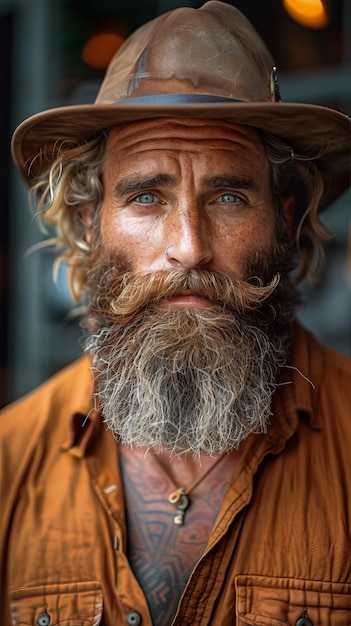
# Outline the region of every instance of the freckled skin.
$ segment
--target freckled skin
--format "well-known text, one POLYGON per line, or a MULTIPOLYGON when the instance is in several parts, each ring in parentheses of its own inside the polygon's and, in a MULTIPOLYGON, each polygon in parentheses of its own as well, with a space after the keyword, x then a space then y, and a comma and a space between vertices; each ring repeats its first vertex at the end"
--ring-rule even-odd
POLYGON ((179 120, 146 120, 113 128, 108 137, 103 175, 104 195, 101 217, 102 238, 106 249, 112 252, 120 251, 126 254, 137 272, 148 272, 163 269, 179 269, 198 268, 233 272, 244 279, 243 270, 249 252, 268 249, 273 242, 275 216, 269 185, 269 166, 258 137, 253 129, 223 121, 179 120), (144 186, 146 180, 161 174, 172 176, 172 182, 156 181, 144 186), (132 185, 116 193, 116 184, 132 178, 132 185), (165 256, 165 249, 171 244, 169 255, 165 256), (220 179, 209 184, 210 177, 220 179), (142 188, 136 189, 135 183, 141 184, 142 188))

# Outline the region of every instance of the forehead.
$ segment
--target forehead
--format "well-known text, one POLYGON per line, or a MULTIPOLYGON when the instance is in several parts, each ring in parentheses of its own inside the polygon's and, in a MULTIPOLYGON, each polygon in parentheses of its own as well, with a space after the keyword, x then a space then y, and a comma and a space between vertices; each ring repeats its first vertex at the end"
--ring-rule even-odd
POLYGON ((262 162, 267 161, 263 149, 261 139, 257 131, 249 127, 221 120, 180 119, 166 118, 167 119, 143 120, 125 124, 112 128, 109 133, 106 146, 105 165, 117 162, 121 163, 141 161, 147 156, 156 158, 182 151, 203 156, 220 153, 221 158, 240 159, 249 163, 262 165, 262 162))

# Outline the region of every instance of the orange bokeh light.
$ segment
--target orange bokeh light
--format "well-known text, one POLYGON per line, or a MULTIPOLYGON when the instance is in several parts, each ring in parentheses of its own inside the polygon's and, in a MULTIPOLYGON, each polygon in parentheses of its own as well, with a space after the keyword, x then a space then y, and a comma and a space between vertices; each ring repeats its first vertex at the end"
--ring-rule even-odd
POLYGON ((317 29, 325 28, 328 23, 328 15, 325 6, 321 0, 283 0, 284 8, 291 17, 300 24, 308 28, 317 29))
POLYGON ((82 57, 85 63, 92 67, 99 69, 104 69, 107 67, 114 55, 124 42, 124 38, 120 35, 113 33, 104 32, 93 36, 85 43, 82 53, 82 57))

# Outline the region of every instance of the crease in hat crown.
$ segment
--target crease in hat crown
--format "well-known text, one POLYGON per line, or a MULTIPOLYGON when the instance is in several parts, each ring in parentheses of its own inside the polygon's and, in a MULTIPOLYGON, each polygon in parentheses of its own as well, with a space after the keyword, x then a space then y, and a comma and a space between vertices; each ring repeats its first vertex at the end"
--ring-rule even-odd
POLYGON ((178 8, 163 14, 141 27, 130 36, 111 61, 95 103, 60 107, 39 113, 22 122, 14 132, 12 140, 12 154, 16 165, 28 185, 58 156, 62 141, 66 147, 87 141, 97 133, 122 123, 168 117, 182 117, 204 119, 221 119, 255 128, 282 137, 298 153, 315 160, 325 183, 325 190, 319 208, 324 208, 349 185, 350 138, 350 120, 340 112, 326 107, 310 104, 280 102, 278 81, 271 54, 249 21, 236 9, 230 5, 216 0, 211 0, 198 9, 186 7, 178 8))
POLYGON ((135 31, 112 60, 96 100, 97 103, 113 104, 142 97, 169 94, 198 94, 229 98, 246 102, 273 101, 275 97, 271 82, 271 74, 274 62, 266 46, 246 18, 235 8, 217 1, 210 1, 198 9, 183 7, 164 14, 135 31))

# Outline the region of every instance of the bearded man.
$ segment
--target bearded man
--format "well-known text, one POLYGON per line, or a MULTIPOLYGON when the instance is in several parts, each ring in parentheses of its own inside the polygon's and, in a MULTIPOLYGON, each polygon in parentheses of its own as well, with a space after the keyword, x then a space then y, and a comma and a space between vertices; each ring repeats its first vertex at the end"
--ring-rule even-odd
POLYGON ((296 283, 314 269, 324 231, 317 214, 348 186, 348 118, 337 111, 311 105, 281 103, 277 73, 269 52, 246 19, 232 6, 211 0, 199 9, 183 8, 164 14, 135 32, 113 59, 95 104, 57 109, 30 118, 15 131, 13 156, 37 203, 40 218, 56 225, 59 260, 67 259, 72 295, 85 300, 85 356, 2 414, 3 439, 2 624, 183 625, 319 625, 351 623, 350 519, 351 361, 320 344, 294 321, 299 299, 296 283))

